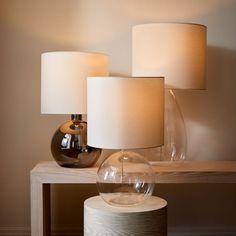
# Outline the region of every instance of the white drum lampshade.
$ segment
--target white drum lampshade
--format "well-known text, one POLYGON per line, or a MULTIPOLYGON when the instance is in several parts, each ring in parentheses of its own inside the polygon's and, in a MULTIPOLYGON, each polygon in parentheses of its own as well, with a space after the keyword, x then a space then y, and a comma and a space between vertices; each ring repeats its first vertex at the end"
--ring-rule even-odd
POLYGON ((163 130, 164 122, 164 78, 139 78, 107 77, 102 77, 98 78, 94 77, 90 77, 87 79, 88 87, 88 145, 96 147, 110 149, 124 149, 147 148, 159 146, 163 145, 164 141, 164 134, 163 130))
POLYGON ((132 38, 132 76, 165 76, 165 86, 169 88, 180 89, 205 89, 206 54, 206 26, 197 24, 183 23, 155 23, 151 24, 137 25, 133 27, 132 38))
POLYGON ((71 120, 63 124, 58 128, 53 137, 51 143, 51 151, 54 158, 59 165, 64 167, 79 168, 92 166, 97 160, 101 153, 101 149, 89 147, 87 144, 87 123, 82 120, 82 114, 87 114, 87 95, 86 80, 87 76, 108 76, 108 58, 105 54, 78 52, 70 51, 68 52, 51 52, 43 53, 41 57, 41 113, 48 114, 71 114, 71 120))
POLYGON ((205 89, 206 55, 206 35, 207 29, 205 25, 186 23, 155 23, 151 24, 137 25, 133 27, 132 36, 132 76, 165 76, 165 86, 166 90, 165 97, 165 146, 156 152, 162 154, 157 159, 168 161, 173 161, 184 160, 186 156, 187 144, 186 130, 182 114, 176 98, 172 89, 205 89))
POLYGON ((124 149, 131 149, 155 147, 163 145, 164 141, 164 132, 163 128, 164 124, 164 78, 134 78, 112 77, 90 77, 87 79, 88 113, 88 144, 94 147, 110 149, 121 149, 122 151, 113 154, 107 158, 105 160, 98 169, 97 186, 101 196, 108 204, 122 206, 127 206, 141 203, 143 201, 152 194, 154 187, 155 177, 148 161, 142 156, 137 153, 128 151, 124 151, 124 149))
POLYGON ((41 59, 41 113, 52 114, 87 114, 87 109, 86 80, 87 76, 108 76, 108 59, 107 55, 98 53, 88 53, 82 52, 68 51, 66 52, 51 52, 43 53, 41 59))

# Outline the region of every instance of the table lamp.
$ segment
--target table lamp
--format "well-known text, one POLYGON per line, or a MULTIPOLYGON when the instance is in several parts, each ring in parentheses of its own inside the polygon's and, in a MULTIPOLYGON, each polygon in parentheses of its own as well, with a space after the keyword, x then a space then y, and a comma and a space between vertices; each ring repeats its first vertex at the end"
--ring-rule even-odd
POLYGON ((149 24, 137 25, 133 27, 132 36, 132 76, 165 76, 165 129, 164 160, 169 161, 181 160, 185 159, 186 154, 187 142, 185 126, 183 117, 175 96, 173 89, 205 89, 206 55, 206 26, 197 24, 185 23, 155 23, 149 24))
POLYGON ((54 158, 60 166, 74 168, 87 167, 93 165, 97 160, 101 153, 100 149, 87 146, 87 122, 82 120, 82 114, 87 114, 86 80, 87 76, 104 76, 108 75, 108 57, 103 54, 68 51, 66 52, 51 52, 43 53, 41 57, 41 113, 46 114, 71 114, 71 120, 61 125, 55 133, 51 142, 51 151, 54 158))
POLYGON ((111 149, 117 149, 122 151, 113 154, 107 158, 105 160, 98 169, 97 186, 100 194, 104 201, 111 205, 126 206, 138 204, 142 202, 152 194, 154 186, 154 177, 152 169, 149 163, 144 157, 137 153, 128 150, 132 149, 147 148, 159 146, 163 145, 164 141, 164 81, 163 77, 155 78, 136 78, 114 77, 88 77, 87 82, 88 134, 88 145, 98 148, 111 149))

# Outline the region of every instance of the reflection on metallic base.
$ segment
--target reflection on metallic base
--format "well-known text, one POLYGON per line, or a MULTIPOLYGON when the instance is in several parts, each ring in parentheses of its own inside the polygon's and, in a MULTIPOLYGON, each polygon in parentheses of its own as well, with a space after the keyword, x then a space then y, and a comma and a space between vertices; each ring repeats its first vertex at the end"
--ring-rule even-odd
POLYGON ((89 167, 95 164, 99 157, 101 153, 101 149, 91 147, 87 145, 87 123, 84 121, 82 121, 82 115, 72 115, 72 119, 60 126, 58 130, 55 133, 52 139, 51 146, 51 151, 54 158, 59 165, 63 167, 76 168, 80 168, 89 167))

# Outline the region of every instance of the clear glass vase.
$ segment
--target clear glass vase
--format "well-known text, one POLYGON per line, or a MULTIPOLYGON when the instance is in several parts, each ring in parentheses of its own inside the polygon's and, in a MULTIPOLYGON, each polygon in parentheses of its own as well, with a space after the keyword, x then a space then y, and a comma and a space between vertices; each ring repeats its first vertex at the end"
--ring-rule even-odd
POLYGON ((166 161, 180 161, 185 159, 186 157, 187 142, 186 133, 186 129, 182 113, 173 90, 169 89, 165 89, 165 122, 164 139, 165 137, 163 151, 162 150, 163 159, 166 161))
POLYGON ((186 129, 183 117, 174 92, 170 89, 165 89, 165 115, 164 138, 164 146, 155 149, 156 156, 155 160, 166 161, 181 161, 186 159, 187 142, 186 133, 186 129))

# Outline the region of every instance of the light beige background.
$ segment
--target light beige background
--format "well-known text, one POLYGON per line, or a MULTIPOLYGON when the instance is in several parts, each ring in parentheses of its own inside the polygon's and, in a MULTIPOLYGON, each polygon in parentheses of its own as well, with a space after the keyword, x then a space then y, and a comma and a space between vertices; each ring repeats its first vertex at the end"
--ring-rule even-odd
MULTIPOLYGON (((236 159, 236 91, 236 0, 230 0, 0 0, 0 6, 0 120, 1 129, 0 138, 0 236, 9 230, 21 230, 29 233, 30 217, 29 172, 37 162, 45 160, 52 160, 50 152, 50 143, 51 137, 56 128, 69 117, 56 115, 40 115, 40 54, 45 51, 66 50, 98 51, 109 54, 111 74, 131 75, 131 29, 133 25, 144 23, 161 22, 193 22, 208 25, 208 58, 207 91, 178 91, 177 95, 186 122, 189 145, 187 159, 202 160, 209 159, 220 160, 236 159)), ((192 229, 219 228, 227 230, 236 229, 236 195, 235 185, 196 185, 165 185, 157 186, 157 194, 167 199, 169 203, 169 226, 177 231, 192 229)), ((81 187, 70 185, 53 187, 53 208, 52 215, 54 228, 74 228, 82 226, 82 210, 81 205, 84 199, 97 193, 95 187, 87 185, 81 187)))

